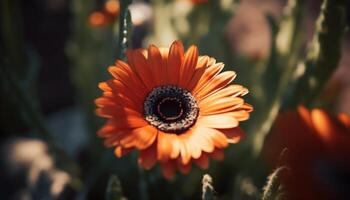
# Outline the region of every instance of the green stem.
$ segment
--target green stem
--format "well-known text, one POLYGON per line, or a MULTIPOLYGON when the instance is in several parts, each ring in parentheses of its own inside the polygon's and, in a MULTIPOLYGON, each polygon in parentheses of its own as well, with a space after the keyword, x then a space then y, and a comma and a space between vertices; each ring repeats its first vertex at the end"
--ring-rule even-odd
POLYGON ((125 52, 131 45, 131 34, 132 28, 131 15, 130 11, 128 7, 132 2, 132 0, 124 0, 120 2, 121 4, 120 14, 119 19, 119 31, 117 57, 119 59, 125 60, 125 52))

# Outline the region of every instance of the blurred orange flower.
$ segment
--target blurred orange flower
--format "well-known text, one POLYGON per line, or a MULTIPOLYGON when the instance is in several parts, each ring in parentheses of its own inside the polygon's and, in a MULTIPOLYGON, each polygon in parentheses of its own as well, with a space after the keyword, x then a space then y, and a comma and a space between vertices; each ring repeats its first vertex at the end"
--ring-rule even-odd
POLYGON ((120 9, 120 5, 119 0, 107 0, 104 5, 104 7, 102 11, 96 11, 90 14, 89 19, 89 24, 94 27, 100 26, 104 26, 112 23, 117 19, 115 18, 119 15, 120 9))
POLYGON ((278 117, 271 135, 265 145, 265 152, 269 161, 272 162, 278 157, 283 148, 287 148, 286 162, 291 169, 291 176, 285 177, 283 181, 286 187, 288 194, 288 199, 296 199, 305 200, 316 199, 321 200, 344 199, 349 188, 350 180, 350 118, 344 114, 333 116, 325 111, 320 109, 314 109, 310 111, 301 105, 296 112, 290 112, 284 113, 278 117))
POLYGON ((191 0, 192 3, 197 4, 201 4, 208 3, 209 0, 191 0))
POLYGON ((151 44, 148 49, 128 50, 126 54, 128 62, 117 60, 114 66, 109 67, 108 71, 112 74, 113 78, 99 84, 99 88, 103 90, 103 95, 95 101, 98 108, 96 114, 109 120, 98 132, 99 136, 105 138, 105 145, 109 147, 115 147, 115 156, 120 157, 132 150, 139 150, 138 163, 146 169, 150 169, 159 161, 163 175, 167 178, 171 178, 177 169, 183 173, 188 173, 191 168, 191 163, 195 163, 202 168, 208 168, 208 158, 223 159, 223 150, 230 143, 237 143, 244 135, 238 126, 240 121, 247 120, 252 109, 241 97, 248 93, 247 89, 240 85, 228 85, 234 80, 236 73, 232 71, 221 72, 224 67, 224 63, 216 63, 216 59, 205 56, 199 56, 197 47, 193 45, 185 53, 182 42, 176 40, 169 48, 158 48, 151 44))

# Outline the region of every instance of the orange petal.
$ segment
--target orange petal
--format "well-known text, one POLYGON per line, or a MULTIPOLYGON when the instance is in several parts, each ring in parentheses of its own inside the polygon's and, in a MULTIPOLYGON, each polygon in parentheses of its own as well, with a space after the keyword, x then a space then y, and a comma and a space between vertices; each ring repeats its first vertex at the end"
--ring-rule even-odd
POLYGON ((163 84, 164 82, 164 75, 165 75, 164 71, 166 70, 165 67, 164 65, 163 67, 163 59, 159 50, 156 46, 152 45, 150 45, 148 49, 148 58, 147 60, 149 65, 152 72, 156 87, 157 86, 159 86, 163 84))
POLYGON ((150 169, 155 165, 157 160, 156 149, 156 144, 154 143, 153 145, 146 149, 140 151, 140 154, 138 160, 139 164, 145 168, 146 169, 150 169))
POLYGON ((136 101, 138 100, 133 100, 127 97, 120 94, 116 95, 115 95, 112 97, 114 102, 116 102, 121 106, 127 107, 137 111, 141 113, 143 110, 143 104, 139 104, 141 103, 136 101))
POLYGON ((114 96, 113 92, 112 92, 106 91, 108 92, 103 92, 102 96, 106 97, 111 98, 114 96))
POLYGON ((124 135, 128 133, 128 131, 121 131, 123 132, 118 132, 108 137, 107 136, 105 140, 104 141, 104 146, 109 147, 121 146, 120 145, 120 140, 124 135))
POLYGON ((137 105, 136 102, 134 102, 128 98, 124 96, 120 95, 114 95, 112 94, 108 96, 105 95, 106 91, 103 96, 95 100, 95 104, 99 107, 109 107, 113 106, 122 107, 126 107, 133 110, 140 112, 142 112, 142 108, 141 110, 142 105, 137 105))
POLYGON ((153 89, 155 84, 153 80, 153 75, 149 65, 148 64, 147 59, 142 53, 139 49, 139 51, 135 50, 129 50, 125 53, 128 57, 129 63, 131 60, 133 67, 138 75, 138 76, 149 90, 153 89))
POLYGON ((133 148, 124 148, 120 146, 116 147, 114 152, 117 157, 119 158, 127 154, 133 150, 133 148))
POLYGON ((236 73, 232 71, 227 71, 218 75, 208 82, 208 83, 203 89, 199 90, 196 96, 198 99, 202 99, 223 88, 233 81, 236 76, 236 73))
POLYGON ((210 57, 208 61, 208 66, 210 66, 216 64, 216 59, 211 57, 210 57))
POLYGON ((201 115, 211 115, 229 112, 241 107, 244 103, 244 101, 242 98, 236 97, 225 97, 216 100, 209 103, 203 102, 205 103, 200 102, 199 104, 200 110, 201 115))
POLYGON ((112 90, 108 85, 106 82, 100 82, 98 85, 99 88, 104 91, 111 92, 112 90))
POLYGON ((175 170, 175 163, 169 161, 167 162, 162 162, 160 163, 161 167, 161 170, 163 175, 166 179, 170 179, 174 176, 175 170))
POLYGON ((175 41, 171 46, 169 52, 168 58, 167 71, 168 83, 173 85, 177 85, 180 74, 180 68, 182 64, 184 57, 184 49, 183 45, 181 41, 175 41))
MULTIPOLYGON (((115 63, 116 67, 113 68, 120 69, 118 70, 124 72, 124 74, 119 73, 114 74, 114 76, 116 79, 120 78, 122 82, 128 85, 128 84, 132 84, 131 88, 136 88, 139 90, 144 90, 147 92, 144 84, 142 84, 142 82, 137 73, 138 72, 136 68, 132 69, 129 65, 122 61, 118 60, 115 63)), ((137 50, 133 50, 136 52, 137 52, 137 50)), ((137 61, 136 64, 138 64, 137 61)), ((113 75, 112 72, 111 74, 113 75)), ((143 67, 145 67, 144 65, 143 67)))
POLYGON ((107 137, 111 135, 117 134, 119 132, 128 129, 124 127, 117 127, 115 123, 114 124, 113 120, 110 120, 98 130, 97 135, 101 137, 107 137))
POLYGON ((196 69, 198 69, 203 67, 207 67, 208 66, 208 62, 210 58, 208 57, 210 56, 200 56, 199 55, 197 64, 196 69))
POLYGON ((208 129, 206 133, 206 134, 210 135, 213 141, 216 148, 224 148, 228 146, 228 140, 225 134, 224 135, 221 131, 214 129, 206 128, 208 129))
POLYGON ((191 153, 189 149, 188 150, 187 140, 186 142, 188 135, 186 134, 182 134, 179 141, 180 141, 181 148, 180 149, 181 160, 183 164, 188 164, 191 158, 191 153))
POLYGON ((182 145, 180 141, 180 140, 176 134, 172 134, 170 135, 172 139, 171 138, 172 142, 172 151, 170 155, 170 158, 173 159, 177 158, 180 154, 180 149, 183 147, 181 147, 182 145))
POLYGON ((244 121, 248 119, 249 119, 250 115, 249 116, 249 111, 245 110, 244 110, 240 108, 240 110, 236 110, 229 113, 232 113, 232 117, 233 116, 239 121, 244 121))
POLYGON ((116 117, 121 118, 128 116, 131 116, 142 117, 140 113, 140 112, 134 110, 130 108, 117 106, 103 106, 105 107, 97 108, 95 111, 96 115, 106 118, 112 118, 116 117))
POLYGON ((172 152, 172 138, 171 134, 162 132, 158 130, 157 147, 157 157, 160 161, 161 160, 165 161, 169 159, 172 152))
POLYGON ((215 160, 216 160, 220 161, 224 159, 224 155, 223 151, 219 149, 215 149, 210 155, 210 157, 211 157, 215 160))
POLYGON ((193 91, 194 89, 195 88, 199 86, 200 79, 204 76, 207 71, 208 70, 204 67, 202 67, 197 69, 196 69, 190 81, 186 87, 185 88, 189 91, 193 91))
POLYGON ((113 119, 115 124, 120 127, 136 128, 143 127, 149 125, 142 117, 132 115, 128 115, 124 117, 115 118, 113 119))
POLYGON ((121 145, 126 148, 135 147, 138 149, 145 149, 152 145, 155 140, 157 135, 157 131, 156 128, 150 125, 149 125, 142 127, 131 130, 130 134, 121 139, 121 145))
POLYGON ((222 89, 203 99, 201 99, 199 104, 203 104, 204 105, 212 103, 222 98, 227 97, 235 97, 242 96, 248 93, 248 90, 242 86, 240 85, 230 85, 222 89))
MULTIPOLYGON (((197 142, 198 146, 202 151, 207 152, 212 152, 214 149, 214 143, 210 135, 206 134, 207 128, 204 127, 200 125, 193 128, 193 133, 191 136, 191 138, 192 140, 197 142)), ((191 144, 194 142, 190 141, 192 142, 191 144)))
POLYGON ((183 138, 184 143, 186 144, 186 148, 189 152, 191 156, 192 157, 196 159, 200 157, 202 152, 201 151, 201 143, 199 143, 198 137, 200 137, 196 131, 195 129, 189 129, 186 134, 189 136, 185 138, 183 138))
POLYGON ((111 98, 101 97, 98 98, 94 100, 96 101, 94 101, 95 103, 98 107, 109 106, 115 106, 116 104, 111 98))
POLYGON ((215 77, 223 70, 224 66, 224 64, 220 63, 218 63, 216 64, 204 69, 204 72, 202 72, 203 70, 200 70, 204 68, 201 68, 197 70, 196 71, 191 81, 190 82, 188 87, 191 91, 191 93, 195 95, 196 94, 203 88, 215 77))
POLYGON ((181 65, 180 74, 179 86, 185 88, 188 84, 194 73, 197 65, 198 57, 198 49, 196 46, 192 45, 186 52, 184 57, 184 61, 182 67, 181 65))
POLYGON ((123 83, 119 80, 113 79, 115 80, 111 80, 107 81, 107 84, 112 88, 114 92, 118 94, 126 97, 129 99, 131 99, 138 104, 142 104, 144 99, 144 96, 139 93, 132 88, 131 88, 123 83))
POLYGON ((224 134, 225 134, 229 143, 233 144, 237 143, 243 138, 244 138, 245 135, 243 131, 240 127, 235 127, 237 128, 229 129, 222 129, 218 130, 220 131, 224 134))
POLYGON ((197 122, 200 126, 206 126, 204 127, 223 129, 230 128, 234 128, 238 126, 238 121, 236 118, 235 113, 237 112, 231 112, 229 113, 220 114, 214 115, 202 116, 198 117, 197 122))
POLYGON ((193 159, 193 162, 198 165, 201 169, 207 169, 209 166, 209 160, 207 154, 202 154, 202 156, 197 159, 193 159))
POLYGON ((199 143, 194 138, 196 137, 189 137, 186 143, 188 151, 190 152, 191 156, 191 157, 196 159, 200 157, 202 152, 201 151, 201 147, 199 143))
POLYGON ((181 162, 181 159, 178 159, 177 162, 177 166, 180 172, 184 174, 188 174, 190 172, 191 168, 191 163, 189 163, 185 165, 181 162))

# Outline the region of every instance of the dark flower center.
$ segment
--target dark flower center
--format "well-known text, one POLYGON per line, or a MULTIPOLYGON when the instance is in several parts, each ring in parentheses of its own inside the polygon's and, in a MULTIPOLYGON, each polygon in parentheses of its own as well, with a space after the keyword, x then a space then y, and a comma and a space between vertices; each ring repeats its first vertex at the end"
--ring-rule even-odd
POLYGON ((183 89, 176 86, 168 85, 170 86, 162 86, 155 88, 149 93, 144 102, 144 115, 146 120, 152 125, 165 132, 174 133, 181 133, 191 127, 195 122, 197 118, 199 109, 196 102, 194 98, 189 91, 183 89))
POLYGON ((181 100, 177 99, 179 98, 175 98, 167 97, 169 98, 165 98, 160 101, 157 106, 157 114, 165 121, 173 121, 179 119, 182 115, 184 111, 181 100))

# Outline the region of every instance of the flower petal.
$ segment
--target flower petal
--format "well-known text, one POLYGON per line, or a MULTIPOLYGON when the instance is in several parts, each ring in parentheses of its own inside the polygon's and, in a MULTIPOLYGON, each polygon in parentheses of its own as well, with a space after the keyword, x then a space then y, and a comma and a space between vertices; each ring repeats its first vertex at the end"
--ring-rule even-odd
POLYGON ((206 133, 206 134, 210 135, 213 141, 216 148, 224 148, 228 146, 228 140, 226 136, 220 131, 216 129, 214 129, 206 128, 208 129, 206 133))
POLYGON ((216 160, 220 161, 224 159, 224 155, 223 151, 219 149, 215 149, 210 155, 210 157, 214 159, 215 160, 216 160))
POLYGON ((207 154, 202 154, 202 156, 197 159, 194 159, 193 162, 198 165, 201 169, 207 169, 209 166, 209 160, 207 154))
POLYGON ((165 161, 169 159, 172 152, 172 138, 169 133, 165 133, 161 131, 158 130, 157 147, 157 158, 160 160, 165 161))
POLYGON ((98 85, 98 87, 102 90, 107 92, 111 92, 112 90, 111 86, 110 88, 109 85, 105 82, 100 82, 98 85))
POLYGON ((179 80, 180 73, 180 69, 184 58, 184 49, 183 45, 181 41, 175 41, 171 46, 169 51, 167 67, 167 71, 168 83, 173 85, 177 85, 179 80))
POLYGON ((179 138, 176 134, 171 134, 170 137, 171 135, 172 145, 172 151, 170 155, 171 160, 172 159, 176 159, 175 158, 179 157, 180 153, 180 149, 182 148, 182 145, 179 138))
POLYGON ((197 122, 199 124, 206 127, 213 128, 225 129, 228 128, 234 128, 238 126, 238 119, 237 121, 235 112, 232 112, 228 113, 214 115, 202 116, 198 117, 197 122))
POLYGON ((218 130, 222 132, 222 133, 226 135, 227 139, 228 142, 232 144, 238 143, 242 138, 244 138, 245 135, 243 131, 240 127, 235 127, 237 128, 229 129, 220 129, 218 130))
POLYGON ((186 174, 188 174, 190 172, 191 168, 192 164, 191 166, 191 163, 186 164, 186 165, 182 163, 181 159, 178 159, 177 162, 177 167, 181 173, 186 174))
POLYGON ((230 85, 225 88, 222 89, 203 99, 201 99, 199 104, 207 105, 220 99, 226 97, 238 97, 243 96, 248 93, 248 90, 244 87, 240 85, 230 85))
POLYGON ((181 160, 183 164, 188 164, 191 159, 191 153, 189 149, 188 148, 187 142, 188 134, 184 134, 180 135, 180 141, 179 139, 181 147, 180 150, 181 160))
MULTIPOLYGON (((198 146, 202 151, 210 153, 211 152, 214 150, 214 143, 210 135, 208 134, 206 134, 207 128, 199 124, 200 125, 193 128, 193 133, 191 136, 191 141, 192 143, 195 142, 199 145, 198 146)), ((196 158, 198 158, 197 156, 196 158)))
POLYGON ((183 65, 181 66, 180 75, 179 86, 184 88, 187 86, 195 71, 198 59, 198 49, 196 46, 192 45, 187 51, 185 54, 183 65))
POLYGON ((138 149, 145 149, 152 145, 155 140, 157 135, 157 131, 156 128, 150 125, 149 125, 142 127, 131 130, 131 131, 128 135, 121 139, 121 142, 120 142, 122 146, 128 148, 132 147, 136 147, 138 149))
POLYGON ((224 66, 225 65, 221 63, 217 63, 217 64, 210 66, 207 68, 200 68, 196 70, 194 75, 188 86, 188 88, 194 96, 196 94, 209 83, 210 79, 211 80, 215 77, 223 70, 224 66))
POLYGON ((175 163, 169 161, 167 162, 160 162, 161 168, 162 173, 165 178, 170 179, 174 176, 175 170, 175 163))
POLYGON ((196 93, 196 97, 199 99, 203 99, 215 92, 223 88, 233 81, 236 76, 236 73, 232 71, 227 71, 218 75, 209 81, 206 86, 205 86, 196 93))
POLYGON ((145 149, 140 151, 140 154, 138 159, 138 163, 146 169, 151 169, 155 164, 157 160, 157 151, 155 142, 153 145, 148 148, 145 149))
POLYGON ((242 107, 243 103, 244 105, 244 101, 242 98, 234 97, 224 97, 226 98, 221 98, 216 100, 209 103, 203 102, 205 103, 200 102, 199 104, 200 110, 201 115, 212 115, 216 114, 225 113, 233 111, 238 108, 242 107))
POLYGON ((142 51, 138 50, 128 50, 126 53, 128 60, 131 64, 133 67, 135 72, 142 81, 145 86, 150 90, 154 88, 155 84, 153 78, 154 75, 153 74, 151 68, 148 63, 147 60, 146 56, 143 55, 142 51))
POLYGON ((167 66, 163 66, 163 59, 159 50, 156 46, 152 45, 150 45, 148 49, 148 58, 147 60, 149 65, 152 72, 155 83, 155 86, 159 86, 163 84, 165 81, 165 76, 164 78, 165 72, 165 67, 167 66))
POLYGON ((124 148, 120 146, 117 146, 115 149, 114 154, 115 152, 116 157, 120 158, 121 157, 127 154, 133 150, 133 148, 124 148))

